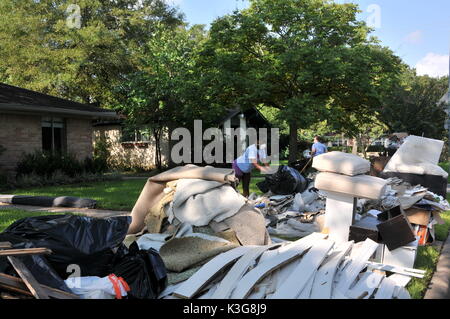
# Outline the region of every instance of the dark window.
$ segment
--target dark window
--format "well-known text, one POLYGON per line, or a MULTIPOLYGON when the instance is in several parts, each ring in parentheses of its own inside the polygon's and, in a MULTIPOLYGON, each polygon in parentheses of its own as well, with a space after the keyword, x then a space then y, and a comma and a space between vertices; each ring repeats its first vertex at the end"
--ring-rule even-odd
POLYGON ((66 138, 65 125, 64 120, 60 118, 48 117, 44 117, 42 120, 42 149, 45 151, 60 152, 64 152, 66 149, 66 138))
POLYGON ((122 131, 122 142, 149 142, 151 134, 150 135, 150 130, 146 128, 135 129, 131 128, 123 128, 122 131))

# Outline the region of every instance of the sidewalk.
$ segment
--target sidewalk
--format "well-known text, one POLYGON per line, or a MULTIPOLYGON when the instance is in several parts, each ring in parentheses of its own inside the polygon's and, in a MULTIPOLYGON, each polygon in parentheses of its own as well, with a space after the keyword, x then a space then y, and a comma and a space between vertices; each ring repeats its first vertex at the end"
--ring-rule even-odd
POLYGON ((438 262, 436 270, 434 274, 430 283, 429 288, 426 293, 424 299, 450 299, 450 239, 450 235, 444 243, 438 262))
POLYGON ((41 212, 64 213, 74 213, 84 215, 90 217, 95 217, 104 218, 118 216, 126 216, 131 214, 127 211, 119 211, 96 209, 86 209, 74 208, 52 207, 42 207, 36 206, 20 205, 4 204, 0 203, 0 210, 7 209, 18 209, 28 211, 41 212))

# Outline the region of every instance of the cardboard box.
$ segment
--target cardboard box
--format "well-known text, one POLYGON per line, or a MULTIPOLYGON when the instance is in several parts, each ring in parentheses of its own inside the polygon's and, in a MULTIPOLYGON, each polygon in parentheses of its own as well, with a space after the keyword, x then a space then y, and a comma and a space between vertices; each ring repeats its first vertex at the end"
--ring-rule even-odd
POLYGON ((432 211, 420 208, 417 208, 414 207, 407 209, 404 211, 406 216, 411 224, 426 226, 429 224, 432 215, 432 211))

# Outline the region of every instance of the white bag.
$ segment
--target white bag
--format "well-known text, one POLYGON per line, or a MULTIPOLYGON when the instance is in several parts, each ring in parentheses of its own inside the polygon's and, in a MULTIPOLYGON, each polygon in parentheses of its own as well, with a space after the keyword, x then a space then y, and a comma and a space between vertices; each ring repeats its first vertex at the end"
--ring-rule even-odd
POLYGON ((125 281, 121 278, 119 278, 114 275, 110 275, 102 278, 96 276, 76 277, 70 277, 64 281, 68 287, 69 287, 74 294, 81 296, 82 299, 113 299, 115 298, 120 299, 123 297, 127 296, 127 291, 129 291, 129 288, 125 281))

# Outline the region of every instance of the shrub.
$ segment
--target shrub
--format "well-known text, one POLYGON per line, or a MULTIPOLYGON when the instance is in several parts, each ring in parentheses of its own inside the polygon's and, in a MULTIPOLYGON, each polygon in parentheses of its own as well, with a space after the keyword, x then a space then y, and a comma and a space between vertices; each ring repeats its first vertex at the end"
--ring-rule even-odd
POLYGON ((42 177, 40 178, 50 179, 53 177, 58 178, 61 176, 72 178, 87 173, 93 174, 104 173, 107 168, 102 159, 93 159, 87 158, 83 161, 78 161, 73 154, 65 154, 37 151, 33 153, 25 154, 16 166, 16 174, 17 178, 29 175, 34 175, 42 177))

